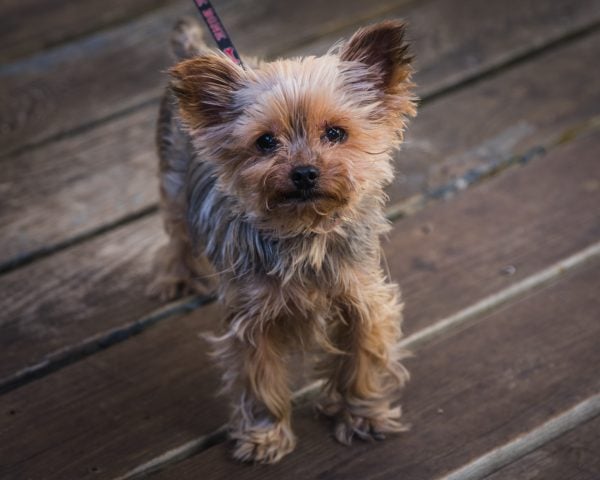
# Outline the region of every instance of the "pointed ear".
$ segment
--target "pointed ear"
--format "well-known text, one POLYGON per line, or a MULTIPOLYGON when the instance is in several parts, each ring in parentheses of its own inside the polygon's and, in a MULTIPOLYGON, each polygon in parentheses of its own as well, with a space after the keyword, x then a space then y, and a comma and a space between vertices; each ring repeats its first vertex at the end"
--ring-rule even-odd
POLYGON ((233 103, 235 92, 241 87, 244 77, 243 70, 226 57, 215 54, 208 54, 183 61, 168 70, 172 78, 170 86, 178 100, 180 112, 184 121, 192 128, 220 125, 231 120, 236 115, 233 103))
POLYGON ((408 52, 408 46, 404 39, 405 35, 405 24, 397 20, 389 20, 359 29, 346 44, 341 47, 340 58, 344 61, 357 61, 375 69, 381 88, 387 92, 394 89, 399 84, 409 79, 412 69, 410 65, 412 58, 408 52))

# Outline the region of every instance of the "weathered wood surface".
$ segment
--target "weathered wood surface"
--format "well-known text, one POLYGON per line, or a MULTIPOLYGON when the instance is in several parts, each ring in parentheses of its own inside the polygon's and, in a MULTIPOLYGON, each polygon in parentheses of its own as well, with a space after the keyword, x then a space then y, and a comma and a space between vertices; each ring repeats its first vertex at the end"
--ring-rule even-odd
POLYGON ((0 266, 9 267, 34 255, 141 211, 158 202, 158 160, 155 150, 154 137, 157 109, 155 105, 99 126, 84 133, 60 140, 45 147, 22 153, 4 162, 1 185, 3 200, 0 204, 0 223, 3 229, 0 244, 0 266))
MULTIPOLYGON (((406 145, 397 157, 399 175, 389 191, 392 204, 425 189, 440 185, 472 168, 525 152, 596 114, 600 91, 593 70, 586 67, 600 54, 600 35, 594 35, 548 53, 533 61, 504 73, 464 91, 458 92, 425 106, 409 128, 406 145)), ((40 149, 24 152, 6 161, 1 188, 7 199, 0 206, 0 220, 6 232, 0 241, 0 264, 9 265, 51 246, 57 245, 138 212, 155 203, 157 196, 155 173, 157 164, 152 133, 157 108, 153 105, 80 134, 66 138, 40 149)))
POLYGON ((524 167, 511 170, 479 186, 449 202, 441 203, 399 223, 385 248, 390 269, 401 286, 407 299, 405 314, 407 332, 413 332, 452 312, 465 308, 478 300, 530 275, 596 242, 600 237, 600 166, 597 156, 599 141, 597 132, 550 152, 547 156, 524 167))
POLYGON ((331 438, 330 425, 316 418, 312 406, 305 406, 298 413, 295 420, 299 441, 296 451, 274 466, 244 466, 228 459, 230 445, 222 444, 209 449, 166 471, 156 478, 256 479, 269 478, 303 479, 318 478, 355 480, 405 478, 410 479, 430 479, 437 478, 540 424, 598 391, 600 387, 600 378, 595 374, 600 357, 597 341, 600 330, 600 299, 597 294, 600 284, 600 262, 596 262, 575 275, 563 278, 551 287, 534 293, 510 306, 480 319, 479 323, 451 336, 427 345, 418 351, 416 357, 405 362, 413 375, 402 400, 406 421, 412 425, 411 431, 376 444, 357 441, 350 447, 339 445, 331 438))
POLYGON ((600 34, 596 33, 554 49, 522 65, 506 70, 478 83, 425 105, 408 128, 405 144, 396 159, 398 177, 388 190, 391 206, 406 199, 412 194, 436 188, 463 176, 472 169, 479 168, 516 156, 524 155, 536 148, 546 149, 559 136, 568 130, 580 128, 581 124, 600 114, 600 86, 594 79, 598 75, 585 65, 600 55, 600 34))
POLYGON ((29 0, 4 0, 1 5, 0 26, 0 63, 6 62, 107 27, 116 23, 126 21, 136 16, 170 3, 166 0, 121 0, 73 2, 66 0, 45 0, 41 1, 29 0))
POLYGON ((228 418, 227 402, 215 396, 219 388, 217 371, 207 367, 206 343, 198 337, 198 332, 213 327, 214 307, 209 307, 187 317, 167 321, 113 348, 96 354, 61 371, 0 397, 0 479, 79 479, 95 478, 112 479, 149 458, 219 427, 228 418))
POLYGON ((489 70, 523 56, 533 49, 540 48, 556 39, 563 38, 567 32, 563 27, 567 24, 572 26, 571 33, 596 25, 600 19, 600 3, 593 1, 581 6, 572 1, 538 2, 534 0, 515 2, 461 2, 451 5, 438 0, 429 4, 408 19, 412 23, 415 42, 424 42, 417 64, 419 79, 426 87, 422 90, 423 94, 450 87, 459 82, 475 76, 482 70, 489 70), (436 32, 436 36, 425 39, 418 33, 431 27, 431 19, 440 17, 446 20, 436 32), (453 31, 469 31, 469 38, 464 41, 449 33, 453 31), (587 17, 582 19, 579 12, 587 17))
MULTIPOLYGON (((227 402, 212 398, 217 372, 206 366, 197 332, 215 327, 219 319, 218 308, 205 307, 187 316, 166 321, 140 335, 0 397, 0 411, 22 411, 23 415, 8 415, 0 419, 0 445, 20 432, 28 432, 9 445, 9 455, 3 453, 0 474, 18 472, 36 479, 38 472, 57 472, 53 478, 83 478, 90 467, 98 468, 110 479, 164 452, 210 432, 227 414, 227 402), (147 428, 138 426, 138 411, 156 412, 158 419, 147 428), (141 411, 135 403, 144 400, 141 411), (84 453, 74 457, 73 450, 84 453)), ((386 250, 392 274, 405 288, 408 332, 428 325, 596 241, 600 237, 598 212, 592 207, 598 204, 598 168, 594 153, 599 142, 592 135, 520 169, 511 171, 453 200, 457 214, 447 208, 452 204, 439 204, 397 224, 386 250), (447 264, 437 259, 437 269, 426 269, 418 259, 429 259, 432 249, 451 256, 447 264), (511 276, 502 275, 501 267, 514 262, 518 272, 511 276), (515 205, 525 205, 517 215, 515 205), (515 234, 506 236, 501 233, 513 230, 515 234), (562 196, 550 194, 561 190, 562 196)), ((465 381, 487 390, 486 377, 477 367, 504 372, 499 381, 513 378, 497 362, 521 361, 514 342, 533 350, 556 344, 553 334, 565 342, 574 341, 578 353, 592 367, 597 349, 593 329, 571 336, 582 327, 576 317, 565 323, 559 309, 550 304, 565 331, 546 325, 538 339, 533 326, 519 330, 516 326, 535 316, 532 312, 510 315, 511 328, 491 327, 484 340, 448 340, 452 348, 440 346, 417 352, 417 360, 410 365, 415 377, 424 380, 409 387, 408 412, 418 412, 422 401, 453 378, 444 365, 452 356, 461 357, 466 344, 475 350, 451 371, 458 376, 463 368, 477 368, 465 381), (432 379, 433 372, 445 373, 438 382, 432 379), (505 330, 514 336, 507 338, 499 336, 505 330), (591 344, 579 343, 580 335, 591 344), (496 356, 483 361, 490 352, 496 356)), ((560 373, 527 363, 534 357, 526 357, 525 364, 537 376, 559 383, 573 395, 590 385, 578 376, 563 378, 571 369, 577 371, 569 361, 571 353, 569 344, 555 353, 567 359, 559 367, 560 373)), ((580 306, 578 313, 595 312, 585 295, 599 287, 591 282, 578 282, 561 301, 569 308, 571 300, 580 306)), ((434 418, 409 417, 414 424, 438 426, 436 407, 424 413, 434 418)), ((432 397, 438 406, 453 401, 463 404, 464 397, 457 398, 451 383, 449 397, 432 397)), ((323 423, 319 434, 312 442, 316 449, 322 448, 328 433, 323 423)), ((311 444, 309 428, 302 422, 299 429, 304 447, 311 444)), ((135 284, 125 269, 120 282, 135 284)), ((38 352, 43 350, 43 340, 31 338, 38 352)), ((80 268, 77 279, 86 279, 87 272, 80 268)), ((106 299, 106 305, 118 298, 114 293, 106 299)), ((546 358, 545 350, 540 350, 538 360, 546 358)), ((505 388, 505 382, 488 388, 505 388)), ((498 396, 498 390, 491 390, 492 399, 498 396)), ((479 389, 474 387, 469 394, 475 396, 479 389)), ((40 323, 40 317, 31 316, 31 320, 40 323)), ((128 307, 137 308, 133 299, 128 307)), ((78 249, 69 252, 75 258, 78 249)), ((108 279, 120 278, 110 273, 108 279)), ((590 375, 583 368, 580 375, 590 375)), ((427 434, 436 437, 436 430, 427 434)), ((486 320, 492 326, 498 322, 486 320)))
POLYGON ((597 417, 532 452, 515 462, 499 470, 485 479, 488 480, 597 480, 600 476, 600 417, 597 417))
POLYGON ((149 283, 154 254, 158 246, 166 241, 158 215, 146 219, 116 230, 75 247, 0 277, 0 300, 2 314, 0 318, 0 378, 5 379, 23 368, 44 361, 48 355, 77 344, 96 333, 139 319, 160 306, 159 302, 150 300, 144 293, 149 283))

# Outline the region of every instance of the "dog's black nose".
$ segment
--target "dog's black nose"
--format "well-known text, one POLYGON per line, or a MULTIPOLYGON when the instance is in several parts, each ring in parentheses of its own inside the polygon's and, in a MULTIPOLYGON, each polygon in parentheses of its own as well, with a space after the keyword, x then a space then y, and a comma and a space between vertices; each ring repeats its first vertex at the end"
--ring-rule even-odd
POLYGON ((300 190, 310 190, 316 186, 317 180, 319 176, 319 170, 312 166, 300 166, 294 168, 291 173, 291 177, 292 181, 296 187, 300 190))

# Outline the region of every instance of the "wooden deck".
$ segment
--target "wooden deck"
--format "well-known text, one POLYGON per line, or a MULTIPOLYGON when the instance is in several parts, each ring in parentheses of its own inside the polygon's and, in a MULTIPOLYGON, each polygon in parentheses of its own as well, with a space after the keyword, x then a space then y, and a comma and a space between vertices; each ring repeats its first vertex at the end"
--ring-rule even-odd
POLYGON ((0 480, 161 478, 166 479, 379 479, 600 480, 600 60, 600 0, 345 0, 292 2, 272 0, 214 0, 240 51, 271 57, 324 52, 330 44, 361 26, 384 18, 405 18, 409 21, 422 107, 396 160, 398 175, 390 190, 389 215, 395 226, 384 247, 391 274, 401 285, 406 303, 405 343, 416 355, 407 362, 413 377, 401 399, 411 431, 374 444, 357 442, 348 449, 333 441, 328 423, 315 415, 310 400, 316 386, 300 384, 293 426, 300 437, 297 449, 276 466, 242 465, 231 461, 224 428, 228 413, 227 401, 214 395, 220 382, 197 333, 216 327, 221 311, 211 298, 187 298, 165 306, 144 296, 153 255, 165 239, 157 209, 157 188, 153 130, 168 57, 166 38, 175 19, 193 11, 190 1, 132 0, 42 1, 4 0, 0 10, 0 480))

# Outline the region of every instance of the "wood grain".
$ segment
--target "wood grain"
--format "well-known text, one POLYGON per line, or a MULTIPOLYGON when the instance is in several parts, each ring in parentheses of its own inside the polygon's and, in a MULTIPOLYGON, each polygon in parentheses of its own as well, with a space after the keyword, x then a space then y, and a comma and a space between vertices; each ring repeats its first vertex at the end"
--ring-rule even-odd
POLYGON ((389 267, 407 299, 405 314, 407 332, 411 333, 432 323, 520 280, 598 241, 600 236, 600 164, 597 160, 598 136, 596 132, 552 151, 542 158, 524 167, 513 169, 448 202, 444 202, 396 224, 394 232, 385 246, 389 267))
POLYGON ((40 1, 30 0, 4 0, 0 8, 0 62, 4 63, 35 52, 127 20, 151 10, 168 4, 168 0, 120 0, 73 2, 66 0, 44 0, 40 1))
POLYGON ((4 200, 0 203, 0 222, 3 234, 0 243, 0 264, 7 266, 20 262, 36 252, 42 251, 146 209, 158 202, 158 185, 157 176, 158 164, 153 133, 156 121, 156 108, 148 107, 140 111, 104 124, 87 132, 52 143, 44 148, 22 153, 5 162, 0 186, 4 200))
POLYGON ((499 470, 485 479, 488 480, 502 480, 506 479, 517 480, 595 480, 600 477, 600 457, 598 453, 600 449, 600 417, 595 418, 521 458, 515 462, 499 470))
POLYGON ((157 215, 119 229, 39 262, 0 277, 0 303, 3 307, 0 322, 0 378, 4 378, 25 367, 44 361, 48 355, 80 342, 96 333, 133 321, 158 308, 160 304, 147 298, 144 292, 150 281, 153 258, 158 246, 165 241, 160 220, 157 215))
POLYGON ((554 49, 517 67, 509 69, 460 91, 445 96, 424 106, 409 126, 404 146, 396 157, 397 178, 388 190, 391 205, 405 200, 415 193, 434 190, 438 187, 463 176, 471 170, 527 153, 537 148, 548 149, 558 136, 598 115, 600 111, 600 85, 592 79, 596 75, 583 65, 600 55, 600 34, 595 33, 575 42, 554 49))
MULTIPOLYGON (((9 413, 0 420, 1 473, 37 477, 39 472, 61 478, 85 478, 90 469, 97 468, 112 479, 159 454, 209 432, 225 416, 226 402, 212 398, 216 373, 201 358, 196 332, 216 327, 220 311, 209 306, 187 316, 168 320, 140 335, 0 397, 0 411, 9 413), (139 419, 137 402, 144 402, 139 410, 159 418, 147 428, 139 419), (18 432, 22 432, 16 442, 6 442, 18 432), (10 411, 25 412, 22 418, 10 411)), ((540 294, 474 328, 417 352, 417 358, 409 363, 414 379, 405 397, 409 419, 416 429, 407 440, 418 433, 424 442, 404 450, 404 443, 394 444, 398 450, 372 459, 376 464, 387 465, 384 458, 415 458, 414 470, 427 468, 426 457, 449 468, 465 458, 453 456, 455 463, 444 463, 450 444, 454 450, 474 455, 498 441, 498 437, 483 438, 477 447, 462 448, 464 435, 483 431, 515 435, 515 422, 521 427, 531 426, 585 393, 597 376, 589 376, 597 357, 598 267, 576 283, 562 283, 548 294, 540 294), (468 416, 468 412, 503 422, 502 413, 513 419, 504 426, 468 416)), ((409 220, 398 223, 386 250, 393 277, 413 286, 405 290, 409 332, 449 314, 593 242, 600 237, 597 206, 597 138, 591 136, 555 152, 547 158, 490 181, 447 204, 439 204, 409 220), (426 238, 434 234, 439 254, 450 255, 452 261, 446 266, 440 259, 431 273, 413 258, 430 258, 432 244, 426 238), (497 267, 521 258, 514 276, 505 277, 497 267), (415 322, 413 316, 422 311, 436 312, 415 322), (504 236, 497 232, 516 230, 520 235, 504 236), (490 211, 485 199, 498 206, 490 211), (514 217, 517 203, 523 211, 514 217), (562 199, 567 209, 556 208, 562 199), (560 190, 564 196, 548 194, 560 190), (449 207, 457 205, 457 215, 449 207), (407 256, 408 262, 395 260, 407 256), (530 203, 521 203, 530 195, 530 203)), ((371 461, 372 447, 344 450, 331 443, 324 422, 315 422, 309 410, 302 410, 298 431, 301 436, 300 451, 292 459, 297 468, 338 469, 353 462, 345 454, 364 462, 371 461), (307 462, 306 452, 316 460, 307 462)), ((119 243, 124 240, 117 238, 100 249, 115 258, 104 258, 106 264, 118 263, 122 269, 81 287, 100 296, 108 281, 134 289, 145 281, 133 273, 139 265, 120 261, 119 243)), ((114 291, 103 300, 96 297, 87 307, 98 321, 78 320, 79 333, 97 331, 103 325, 132 318, 106 309, 119 300, 114 291)), ((69 300, 75 280, 84 281, 97 264, 90 262, 73 270, 73 281, 65 274, 65 289, 53 288, 54 296, 77 305, 77 298, 69 300)), ((51 261, 57 270, 78 259, 85 244, 30 266, 37 267, 51 261)), ((199 456, 228 474, 230 467, 226 449, 219 447, 199 456)), ((43 332, 43 324, 54 320, 57 330, 70 331, 74 326, 59 327, 65 317, 33 315, 27 318, 43 332)), ((21 339, 21 350, 43 352, 46 344, 43 335, 21 339)), ((5 277, 19 290, 33 278, 42 278, 32 270, 26 278, 16 276, 23 269, 5 277)), ((133 245, 125 247, 132 258, 143 258, 148 247, 137 253, 133 245)), ((131 312, 142 311, 134 295, 126 303, 131 312)), ((135 232, 139 240, 158 227, 150 225, 135 232)), ((10 361, 18 361, 19 352, 14 350, 10 361)), ((239 472, 261 472, 265 470, 247 469, 239 472)), ((345 470, 338 478, 350 478, 345 470)), ((10 342, 1 351, 11 350, 10 342)))
POLYGON ((163 72, 169 63, 166 39, 180 11, 171 7, 156 15, 146 16, 117 28, 95 34, 46 52, 5 66, 0 69, 0 154, 73 130, 135 107, 156 98, 164 78, 163 72))
POLYGON ((358 442, 346 448, 332 440, 327 422, 316 418, 310 406, 302 407, 295 420, 299 441, 296 451, 274 466, 257 465, 250 467, 233 462, 228 458, 230 445, 221 444, 159 474, 156 478, 175 478, 183 480, 194 478, 229 479, 285 478, 290 479, 318 478, 356 480, 401 478, 420 479, 437 478, 533 428, 598 391, 600 380, 594 373, 600 357, 597 341, 600 325, 596 320, 600 312, 600 301, 597 292, 600 287, 600 263, 596 262, 577 274, 563 278, 550 288, 534 293, 511 306, 491 314, 474 325, 455 335, 424 347, 407 364, 413 377, 402 398, 406 420, 412 424, 411 432, 390 437, 377 444, 358 442))
MULTIPOLYGON (((418 8, 385 12, 369 21, 373 22, 395 17, 402 17, 409 23, 408 36, 415 52, 416 79, 419 86, 419 94, 425 97, 513 61, 567 35, 566 24, 570 24, 569 32, 576 32, 595 26, 600 18, 600 6, 596 3, 579 4, 571 1, 543 2, 528 0, 522 2, 504 1, 492 1, 483 3, 474 1, 455 2, 444 0, 433 0, 419 3, 418 8)), ((313 41, 299 46, 291 51, 290 55, 319 54, 325 53, 334 41, 352 34, 361 24, 358 22, 327 35, 323 35, 313 41)))
POLYGON ((214 326, 210 322, 215 319, 214 307, 209 307, 191 316, 167 321, 121 344, 1 397, 0 404, 0 479, 63 479, 114 478, 147 459, 217 428, 227 420, 228 403, 215 395, 219 387, 217 371, 207 365, 206 343, 198 337, 198 333, 214 326))
MULTIPOLYGON (((535 60, 465 90, 440 99, 424 107, 409 129, 405 146, 396 158, 398 173, 396 181, 388 190, 392 204, 461 176, 471 169, 519 154, 546 143, 567 129, 576 126, 598 112, 600 89, 593 70, 586 67, 600 55, 600 35, 596 34, 548 53, 535 60)), ((0 264, 10 265, 43 249, 59 244, 142 210, 155 203, 157 198, 156 167, 152 130, 156 113, 153 105, 90 130, 37 149, 6 159, 0 188, 7 201, 0 203, 0 224, 4 226, 0 246, 0 264)))

